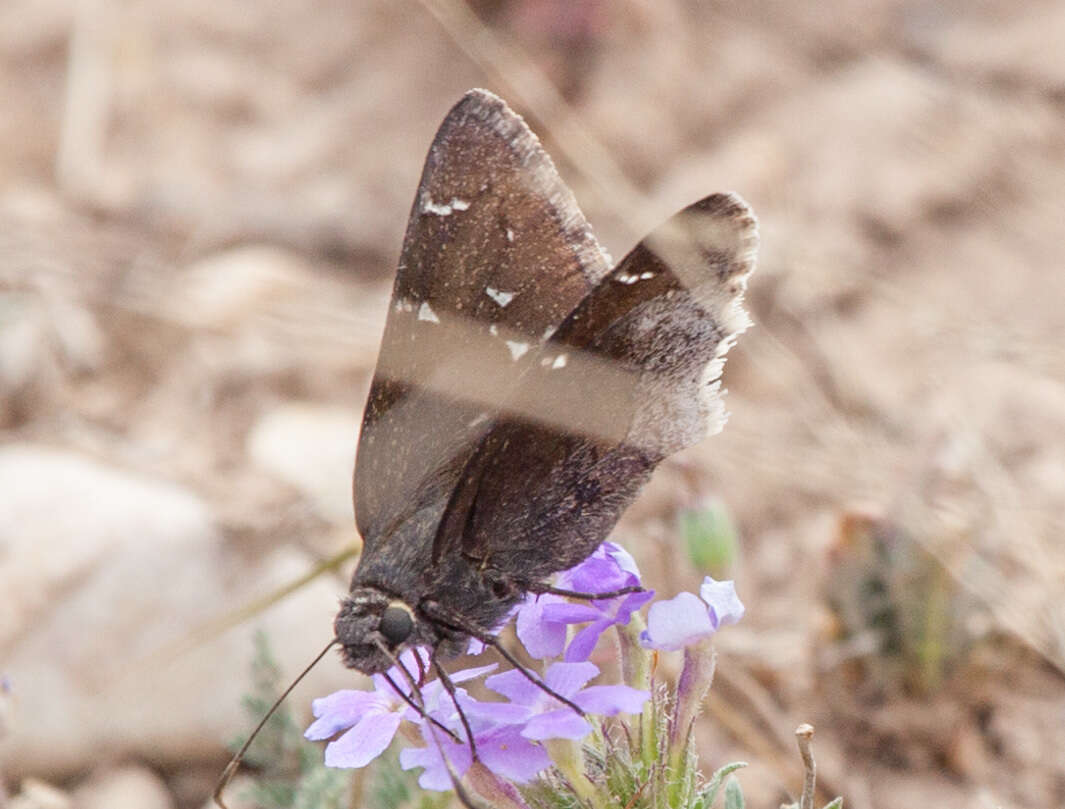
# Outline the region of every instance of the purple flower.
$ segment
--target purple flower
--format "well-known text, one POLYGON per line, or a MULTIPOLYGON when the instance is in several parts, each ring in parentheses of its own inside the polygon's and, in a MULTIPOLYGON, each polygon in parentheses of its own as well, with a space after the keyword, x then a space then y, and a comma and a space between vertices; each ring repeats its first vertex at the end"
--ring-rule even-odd
MULTIPOLYGON (((520 735, 529 716, 528 707, 502 702, 481 702, 471 697, 462 689, 456 689, 456 699, 467 719, 480 760, 494 773, 517 782, 526 782, 551 763, 543 748, 520 735)), ((426 789, 445 790, 452 788, 448 765, 459 778, 472 766, 471 746, 464 741, 460 744, 441 732, 432 723, 421 720, 420 728, 426 747, 405 749, 399 754, 402 769, 425 768, 419 779, 419 785, 426 789)), ((438 709, 430 713, 433 718, 465 740, 466 734, 458 710, 453 702, 441 702, 438 709)))
MULTIPOLYGON (((452 772, 460 778, 473 764, 468 732, 483 764, 496 775, 518 783, 526 782, 552 764, 541 742, 553 739, 580 739, 593 729, 588 721, 515 670, 488 678, 484 683, 509 701, 480 702, 459 687, 451 697, 437 679, 419 688, 421 703, 432 722, 407 703, 411 688, 403 671, 394 666, 387 675, 373 675, 373 691, 342 690, 312 703, 316 720, 304 733, 309 740, 332 739, 325 749, 326 766, 358 768, 367 765, 390 745, 404 719, 418 724, 426 747, 402 749, 399 762, 404 769, 423 768, 418 784, 427 789, 446 790, 452 788, 452 772)), ((529 598, 517 612, 518 635, 536 658, 551 658, 565 652, 566 662, 551 665, 544 676, 546 685, 590 714, 639 713, 650 694, 627 686, 586 686, 600 670, 587 660, 602 633, 612 625, 628 623, 632 614, 654 596, 652 592, 640 592, 575 604, 552 594, 529 598), (568 625, 586 623, 566 649, 568 625)), ((585 561, 558 576, 555 585, 564 590, 595 593, 610 592, 641 584, 633 558, 614 543, 604 543, 585 561)), ((407 650, 399 658, 404 668, 413 675, 426 669, 430 661, 427 649, 407 650)), ((450 676, 458 684, 496 669, 492 665, 459 671, 450 676)), ((484 645, 471 640, 470 652, 482 651, 484 645)))
MULTIPOLYGON (((524 738, 542 741, 554 738, 579 739, 592 730, 587 720, 559 702, 515 669, 486 678, 485 686, 509 699, 511 706, 522 706, 528 713, 521 734, 524 738)), ((586 683, 599 673, 598 667, 589 662, 559 662, 551 665, 544 676, 544 682, 554 691, 572 701, 587 713, 612 716, 621 713, 639 713, 649 696, 648 692, 621 685, 585 687, 586 683)))
MULTIPOLYGON (((615 624, 627 624, 632 614, 653 597, 653 591, 642 591, 610 599, 576 603, 552 594, 530 595, 518 612, 516 626, 517 634, 531 655, 539 659, 557 657, 565 651, 565 661, 572 662, 587 660, 603 632, 615 624), (588 624, 575 635, 568 648, 565 647, 568 625, 579 623, 588 624)), ((605 542, 584 562, 558 575, 555 587, 580 592, 609 592, 640 584, 639 572, 632 557, 615 543, 605 542)))
MULTIPOLYGON (((373 675, 373 691, 343 690, 312 702, 312 710, 316 720, 303 735, 310 740, 330 739, 342 731, 347 731, 325 747, 325 766, 355 768, 363 767, 383 752, 390 744, 403 719, 418 720, 419 716, 392 687, 383 675, 373 675)), ((450 703, 450 698, 441 700, 445 692, 440 682, 435 680, 419 689, 427 711, 437 710, 442 702, 450 703)), ((400 656, 401 663, 411 672, 419 671, 416 655, 421 659, 423 669, 428 663, 428 653, 423 649, 404 651, 400 656)), ((464 670, 451 675, 452 681, 463 682, 495 669, 493 665, 464 670)), ((394 667, 387 673, 405 694, 409 694, 409 685, 399 669, 394 667)))
POLYGON ((672 599, 654 603, 648 611, 647 628, 641 633, 640 642, 646 648, 669 650, 679 649, 716 632, 720 626, 736 623, 742 618, 745 609, 735 592, 734 581, 717 582, 708 575, 700 588, 700 597, 686 591, 672 599))
MULTIPOLYGON (((457 699, 470 725, 480 760, 493 773, 516 783, 526 783, 552 763, 540 742, 555 738, 580 739, 592 730, 588 721, 560 703, 515 669, 485 679, 485 685, 510 700, 506 702, 484 702, 475 700, 459 688, 457 699)), ((639 712, 650 694, 625 686, 584 686, 600 671, 593 663, 553 663, 544 677, 546 684, 590 713, 605 715, 639 712)), ((403 769, 424 768, 418 782, 424 789, 447 790, 452 786, 447 763, 459 778, 473 765, 469 744, 459 744, 423 721, 420 728, 427 746, 402 750, 399 760, 403 769)), ((431 716, 461 736, 465 735, 457 711, 452 703, 443 702, 431 716)))
MULTIPOLYGON (((500 724, 474 729, 474 739, 480 761, 494 773, 517 783, 526 783, 552 763, 543 747, 523 737, 521 724, 500 724)), ((469 744, 458 744, 423 721, 421 727, 422 735, 426 742, 426 747, 403 749, 400 754, 400 765, 405 770, 420 767, 425 769, 418 778, 419 785, 425 789, 444 791, 452 788, 451 778, 447 770, 448 763, 457 776, 462 777, 473 763, 469 744)))

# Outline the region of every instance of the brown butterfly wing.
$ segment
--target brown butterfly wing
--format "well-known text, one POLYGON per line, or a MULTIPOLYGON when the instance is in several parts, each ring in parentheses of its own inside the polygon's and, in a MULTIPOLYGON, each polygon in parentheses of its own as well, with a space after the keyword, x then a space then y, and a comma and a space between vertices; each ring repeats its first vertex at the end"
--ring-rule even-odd
POLYGON ((748 206, 735 195, 717 193, 687 208, 647 237, 579 304, 535 357, 536 362, 507 404, 508 414, 484 436, 462 474, 437 533, 434 557, 458 549, 522 581, 534 581, 583 560, 604 539, 661 459, 720 429, 725 417, 718 384, 725 353, 749 322, 740 304, 757 247, 757 224, 748 206))
MULTIPOLYGON (((448 114, 432 142, 410 216, 376 370, 363 420, 354 479, 357 524, 368 554, 418 512, 439 514, 473 451, 529 367, 536 348, 608 272, 609 264, 572 197, 536 138, 520 118, 492 94, 477 89, 467 94, 448 114)), ((436 518, 427 517, 425 543, 432 541, 436 518)))

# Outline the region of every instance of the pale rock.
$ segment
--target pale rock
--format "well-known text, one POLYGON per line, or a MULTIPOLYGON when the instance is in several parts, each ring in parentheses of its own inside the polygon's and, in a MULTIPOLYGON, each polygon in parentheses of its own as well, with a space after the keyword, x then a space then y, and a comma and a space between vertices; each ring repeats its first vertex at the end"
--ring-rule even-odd
MULTIPOLYGON (((224 744, 249 727, 239 701, 250 689, 251 636, 256 629, 266 630, 284 679, 293 677, 330 639, 340 581, 319 579, 242 619, 239 610, 256 599, 267 597, 306 573, 314 561, 285 547, 263 559, 250 559, 225 549, 206 505, 192 493, 169 483, 143 479, 72 454, 21 444, 0 450, 0 586, 7 595, 0 654, 11 693, 10 730, 0 744, 0 755, 9 771, 55 776, 68 775, 102 759, 136 758, 170 767, 217 760, 224 744)), ((310 698, 353 683, 353 677, 330 655, 298 689, 291 702, 297 718, 305 719, 310 698)))
POLYGON ((296 254, 268 245, 246 245, 208 255, 184 269, 177 276, 169 297, 169 305, 178 319, 199 328, 220 329, 230 328, 246 319, 251 313, 269 308, 272 303, 297 297, 311 282, 309 267, 296 254))
POLYGON ((74 590, 90 576, 103 570, 111 553, 120 545, 145 539, 160 548, 176 547, 188 536, 213 534, 207 511, 198 498, 175 486, 137 479, 79 455, 30 445, 11 445, 0 450, 0 556, 0 591, 5 594, 6 608, 0 612, 0 649, 8 649, 35 621, 43 619, 54 609, 57 594, 74 590))
POLYGON ((74 805, 72 799, 67 793, 52 785, 34 778, 27 778, 22 781, 19 794, 6 802, 5 809, 71 809, 74 805))
POLYGON ((78 809, 173 809, 175 803, 162 779, 146 767, 132 765, 97 773, 77 788, 74 796, 78 809))
POLYGON ((60 378, 65 375, 93 372, 100 368, 106 356, 106 339, 90 309, 45 290, 0 291, 0 423, 9 424, 36 412, 49 400, 55 398, 60 378))
POLYGON ((290 403, 279 406, 267 413, 252 427, 247 442, 247 451, 254 463, 291 485, 313 504, 319 516, 338 526, 350 527, 353 519, 351 482, 359 425, 358 414, 352 410, 309 403, 290 403))
POLYGON ((6 398, 20 392, 28 386, 45 363, 47 324, 37 314, 38 308, 30 305, 29 296, 21 293, 8 293, 0 296, 0 304, 6 312, 0 324, 0 389, 6 398))

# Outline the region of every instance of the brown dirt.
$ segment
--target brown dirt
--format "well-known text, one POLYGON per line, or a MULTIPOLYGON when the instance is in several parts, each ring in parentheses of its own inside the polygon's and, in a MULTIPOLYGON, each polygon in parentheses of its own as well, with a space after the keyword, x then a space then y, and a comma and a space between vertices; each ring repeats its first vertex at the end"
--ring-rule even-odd
MULTIPOLYGON (((741 755, 757 765, 745 780, 752 805, 768 805, 799 783, 790 732, 801 720, 815 723, 824 785, 858 807, 1065 806, 1065 554, 1063 550, 1065 402, 1065 216, 1065 6, 1052 2, 847 2, 839 4, 631 2, 482 2, 488 40, 452 16, 453 2, 317 2, 11 0, 0 14, 0 293, 26 339, 7 328, 0 436, 72 447, 149 476, 184 482, 212 502, 232 543, 302 542, 325 553, 329 539, 281 487, 265 487, 248 467, 244 439, 256 418, 277 401, 308 400, 361 409, 410 199, 432 131, 451 104, 471 85, 493 88, 531 119, 611 253, 622 255, 634 229, 713 190, 739 190, 761 218, 763 251, 748 299, 756 325, 733 352, 726 371, 731 419, 724 433, 664 467, 622 526, 622 535, 646 537, 639 556, 656 569, 655 549, 668 548, 674 511, 712 492, 729 506, 743 538, 743 555, 734 573, 750 609, 744 625, 723 636, 718 699, 703 727, 709 760, 741 755), (898 603, 919 606, 937 593, 966 639, 947 641, 942 675, 913 684, 913 667, 840 651, 850 590, 863 576, 895 574, 862 562, 862 548, 887 544, 899 578, 891 586, 898 603), (205 262, 246 246, 279 267, 248 287, 215 289, 205 262), (567 93, 575 119, 528 78, 524 55, 567 93)), ((692 585, 694 571, 662 590, 692 585)))

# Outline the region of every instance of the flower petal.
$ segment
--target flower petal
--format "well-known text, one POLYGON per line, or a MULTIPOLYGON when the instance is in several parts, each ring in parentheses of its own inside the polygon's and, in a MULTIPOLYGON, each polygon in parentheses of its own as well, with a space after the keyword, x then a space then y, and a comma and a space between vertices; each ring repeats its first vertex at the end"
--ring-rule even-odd
POLYGON ((345 689, 312 701, 312 712, 317 719, 305 732, 305 739, 318 740, 330 738, 341 730, 352 727, 369 711, 383 711, 391 708, 391 703, 385 698, 374 692, 345 689))
POLYGON ((564 574, 567 589, 590 593, 606 592, 637 584, 638 579, 621 568, 616 561, 600 549, 584 562, 564 574))
POLYGON ((582 662, 556 662, 549 667, 544 676, 545 683, 551 688, 563 696, 570 697, 578 691, 590 680, 599 674, 599 668, 591 662, 584 661, 582 662))
POLYGON ((354 768, 363 767, 379 755, 389 746, 403 718, 399 713, 388 712, 369 714, 338 739, 325 747, 325 765, 331 767, 354 768))
POLYGON ((521 727, 511 726, 497 729, 476 737, 478 755, 481 761, 495 774, 518 783, 526 783, 552 763, 543 747, 522 736, 521 727))
POLYGON ((640 573, 635 560, 627 551, 618 544, 609 541, 603 543, 601 547, 614 561, 620 569, 636 579, 635 584, 640 584, 640 573))
POLYGON ((494 671, 498 666, 497 662, 483 666, 461 670, 450 674, 450 679, 454 682, 464 682, 478 677, 489 672, 494 671))
POLYGON ((616 623, 627 624, 630 619, 632 614, 641 608, 645 604, 653 599, 655 594, 655 590, 645 590, 627 595, 624 600, 617 610, 616 617, 616 623))
POLYGON ((561 624, 581 623, 598 619, 603 615, 602 610, 590 603, 577 603, 566 601, 545 605, 543 612, 543 620, 561 624))
POLYGON ((640 713, 650 696, 649 691, 637 689, 624 685, 589 686, 573 697, 573 701, 586 712, 595 714, 611 716, 621 713, 632 714, 640 713))
POLYGON ((593 730, 589 722, 569 708, 564 708, 535 716, 527 722, 521 731, 521 735, 528 739, 540 741, 559 738, 568 739, 581 739, 593 730))
POLYGON ((668 650, 677 650, 702 637, 712 634, 715 629, 708 612, 707 605, 698 597, 691 593, 683 592, 674 598, 652 604, 648 611, 647 628, 641 635, 641 644, 648 648, 668 650))
POLYGON ((560 656, 565 646, 566 628, 564 623, 554 622, 545 616, 545 608, 563 601, 560 597, 548 594, 530 596, 518 611, 516 623, 516 633, 531 656, 538 659, 545 659, 560 656))
POLYGON ((575 634, 566 650, 564 657, 565 662, 579 662, 586 661, 596 646, 603 632, 615 623, 610 618, 591 623, 575 634))
POLYGON ((745 609, 736 592, 734 581, 717 581, 707 575, 700 588, 700 596, 713 613, 715 626, 735 624, 744 616, 745 609))
POLYGON ((479 730, 498 726, 520 724, 524 723, 532 714, 529 707, 511 702, 487 701, 476 700, 464 694, 460 700, 461 706, 471 724, 476 735, 479 730))
POLYGON ((486 678, 484 682, 485 686, 508 699, 515 704, 526 706, 535 705, 540 699, 543 692, 537 685, 531 682, 518 669, 512 669, 486 678))
MULTIPOLYGON (((446 791, 454 787, 442 755, 446 755, 456 774, 460 777, 468 770, 472 763, 472 759, 468 745, 458 745, 445 739, 434 740, 430 737, 426 739, 428 746, 420 748, 406 748, 400 752, 400 764, 402 769, 407 770, 419 767, 424 768, 424 772, 419 776, 418 783, 424 789, 439 791, 446 791)), ((423 727, 423 738, 427 732, 423 727)))

